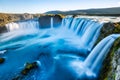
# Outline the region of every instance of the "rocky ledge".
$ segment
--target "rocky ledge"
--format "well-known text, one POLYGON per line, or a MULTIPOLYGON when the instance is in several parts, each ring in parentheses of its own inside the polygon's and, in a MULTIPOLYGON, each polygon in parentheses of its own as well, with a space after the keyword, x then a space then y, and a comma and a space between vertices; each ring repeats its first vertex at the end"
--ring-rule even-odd
POLYGON ((0 64, 4 63, 5 59, 6 58, 0 58, 0 64))

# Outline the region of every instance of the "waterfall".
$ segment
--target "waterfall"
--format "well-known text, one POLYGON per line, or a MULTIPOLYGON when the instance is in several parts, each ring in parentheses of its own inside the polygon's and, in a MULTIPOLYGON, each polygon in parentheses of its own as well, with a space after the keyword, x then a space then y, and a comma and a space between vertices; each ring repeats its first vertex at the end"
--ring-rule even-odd
POLYGON ((120 37, 120 34, 113 34, 105 38, 97 44, 95 48, 93 49, 85 60, 86 61, 82 61, 82 62, 78 60, 75 60, 70 62, 70 66, 73 68, 71 69, 77 73, 73 73, 76 75, 77 75, 78 80, 95 80, 93 79, 97 80, 96 79, 99 73, 99 71, 103 62, 107 55, 115 40, 119 37, 120 37))
POLYGON ((62 27, 66 27, 69 28, 70 27, 73 20, 73 18, 63 18, 62 21, 62 27))
POLYGON ((105 38, 101 41, 99 42, 101 43, 97 44, 97 46, 93 49, 84 62, 84 65, 90 69, 95 73, 99 73, 98 72, 101 66, 103 61, 107 55, 107 54, 112 46, 113 42, 119 37, 120 37, 120 34, 115 34, 111 35, 105 38))
POLYGON ((103 25, 103 23, 95 21, 89 19, 79 18, 73 18, 69 17, 71 18, 64 18, 62 21, 62 27, 65 27, 72 31, 78 36, 80 37, 80 39, 82 47, 84 47, 85 50, 81 50, 83 54, 84 52, 86 55, 89 51, 90 52, 93 47, 93 46, 95 43, 99 35, 99 33, 103 25))
POLYGON ((30 20, 27 20, 15 22, 12 22, 5 25, 8 31, 8 32, 18 30, 31 29, 35 30, 33 29, 39 29, 39 24, 38 20, 34 19, 30 20))
POLYGON ((53 18, 52 16, 50 21, 51 25, 51 29, 53 29, 54 28, 53 23, 53 18))

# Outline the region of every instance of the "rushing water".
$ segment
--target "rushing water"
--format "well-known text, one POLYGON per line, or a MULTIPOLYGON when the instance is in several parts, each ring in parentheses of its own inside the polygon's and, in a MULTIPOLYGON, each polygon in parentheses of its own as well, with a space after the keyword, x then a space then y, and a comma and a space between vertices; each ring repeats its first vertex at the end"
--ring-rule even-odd
POLYGON ((22 79, 25 80, 78 80, 87 80, 85 79, 91 80, 96 79, 99 73, 100 68, 104 59, 113 43, 116 38, 120 36, 120 35, 116 35, 114 34, 107 37, 100 42, 97 46, 93 47, 99 35, 100 30, 103 24, 99 22, 93 21, 88 19, 78 18, 63 18, 62 23, 58 28, 54 28, 53 23, 53 18, 51 18, 51 28, 45 29, 40 29, 39 26, 38 20, 30 20, 17 22, 13 22, 5 25, 7 26, 8 32, 0 35, 0 57, 4 57, 6 61, 2 64, 0 64, 0 79, 5 80, 10 80, 19 75, 22 69, 23 69, 26 62, 38 62, 39 66, 39 68, 38 68, 22 79))
POLYGON ((55 28, 53 26, 53 17, 51 17, 51 22, 50 20, 51 24, 51 28, 55 28))

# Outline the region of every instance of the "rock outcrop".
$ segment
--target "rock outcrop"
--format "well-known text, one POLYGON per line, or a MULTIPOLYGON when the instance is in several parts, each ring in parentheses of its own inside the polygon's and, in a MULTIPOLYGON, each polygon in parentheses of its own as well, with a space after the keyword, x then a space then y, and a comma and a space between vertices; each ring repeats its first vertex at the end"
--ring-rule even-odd
POLYGON ((57 26, 61 24, 62 18, 61 16, 57 15, 44 15, 46 16, 42 16, 39 18, 40 28, 49 28, 51 25, 51 18, 53 18, 53 26, 57 26))
POLYGON ((33 69, 38 67, 38 66, 37 62, 32 62, 34 63, 26 63, 25 67, 21 72, 21 74, 26 75, 33 69))
POLYGON ((0 58, 0 64, 4 63, 5 59, 6 58, 0 58))
POLYGON ((5 26, 1 26, 0 29, 0 33, 2 33, 7 32, 7 28, 5 26))

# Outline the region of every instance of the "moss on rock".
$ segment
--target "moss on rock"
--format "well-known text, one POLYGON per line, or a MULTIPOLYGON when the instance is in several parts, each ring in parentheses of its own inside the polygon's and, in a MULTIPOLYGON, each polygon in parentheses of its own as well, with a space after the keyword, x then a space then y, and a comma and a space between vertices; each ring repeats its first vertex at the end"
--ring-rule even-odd
POLYGON ((38 67, 37 62, 32 62, 34 63, 26 63, 25 67, 21 72, 21 74, 26 75, 33 69, 38 67))
POLYGON ((0 64, 4 63, 5 59, 6 58, 0 58, 0 64))
POLYGON ((102 39, 112 34, 119 34, 120 32, 120 23, 105 23, 102 28, 100 32, 100 35, 95 45, 101 41, 102 39))

